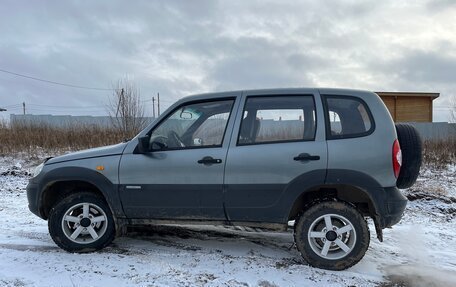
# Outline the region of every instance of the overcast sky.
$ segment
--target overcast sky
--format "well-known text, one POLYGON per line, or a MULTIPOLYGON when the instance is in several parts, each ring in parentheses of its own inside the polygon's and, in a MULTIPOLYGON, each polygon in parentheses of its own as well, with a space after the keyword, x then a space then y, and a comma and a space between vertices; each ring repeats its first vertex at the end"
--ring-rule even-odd
MULTIPOLYGON (((405 91, 440 92, 442 96, 434 102, 434 121, 448 121, 450 98, 456 96, 456 0, 397 1, 162 1, 2 1, 0 8, 0 69, 57 82, 96 88, 109 88, 119 79, 127 76, 138 85, 148 115, 152 114, 152 97, 159 91, 163 110, 177 99, 190 94, 237 89, 284 87, 341 87, 382 91, 405 91)), ((0 72, 0 107, 7 107, 9 112, 0 112, 5 119, 11 113, 22 113, 22 102, 26 101, 27 113, 42 114, 105 115, 110 91, 71 88, 32 80, 0 72)))

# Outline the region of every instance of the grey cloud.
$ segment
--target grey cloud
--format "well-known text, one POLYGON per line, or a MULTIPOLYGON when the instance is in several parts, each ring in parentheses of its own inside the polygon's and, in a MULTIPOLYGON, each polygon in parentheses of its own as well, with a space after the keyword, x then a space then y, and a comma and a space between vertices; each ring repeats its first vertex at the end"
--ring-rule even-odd
POLYGON ((448 9, 455 9, 456 7, 456 2, 452 0, 430 0, 429 2, 428 0, 426 7, 432 11, 440 11, 448 9))
POLYGON ((288 65, 298 72, 301 71, 311 71, 323 66, 330 64, 327 60, 321 59, 318 55, 314 55, 310 53, 306 55, 305 51, 302 52, 300 52, 292 53, 286 57, 286 61, 288 65))
POLYGON ((309 86, 315 84, 309 77, 307 73, 315 69, 322 60, 305 54, 306 51, 296 52, 290 47, 287 48, 286 44, 261 38, 249 37, 251 38, 241 38, 231 43, 231 53, 226 53, 222 59, 216 62, 210 74, 218 89, 242 89, 243 87, 250 88, 297 86, 309 86))
MULTIPOLYGON (((455 74, 454 39, 444 34, 432 38, 434 48, 409 51, 414 42, 397 44, 404 36, 397 26, 403 25, 403 20, 388 16, 400 12, 413 28, 414 19, 433 18, 440 31, 449 33, 454 25, 439 13, 452 5, 445 0, 396 5, 397 1, 208 1, 137 1, 133 2, 109 1, 59 1, 37 2, 4 1, 1 6, 0 31, 0 68, 61 82, 98 87, 110 87, 112 82, 127 75, 132 77, 139 85, 143 99, 149 99, 159 91, 166 105, 187 94, 217 90, 295 86, 338 86, 374 89, 429 89, 441 91, 444 99, 456 87, 451 76, 455 74), (443 8, 429 13, 429 5, 443 8)), ((90 106, 106 104, 109 93, 60 87, 0 74, 0 105, 15 104, 22 101, 52 105, 90 106)), ((411 32, 426 36, 427 31, 415 30, 411 32)), ((94 114, 104 114, 102 108, 94 114)))
POLYGON ((391 62, 386 65, 386 70, 390 73, 395 75, 399 78, 406 81, 416 83, 430 82, 431 83, 450 83, 455 80, 456 70, 456 57, 443 54, 439 50, 432 52, 415 51, 405 51, 402 57, 391 62))

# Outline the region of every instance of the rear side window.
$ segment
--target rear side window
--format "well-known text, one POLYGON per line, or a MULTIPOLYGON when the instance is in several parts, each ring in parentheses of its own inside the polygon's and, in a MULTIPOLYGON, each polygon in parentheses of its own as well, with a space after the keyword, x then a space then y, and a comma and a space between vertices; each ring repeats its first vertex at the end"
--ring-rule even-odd
POLYGON ((364 101, 356 97, 342 96, 324 96, 326 115, 327 129, 326 133, 328 139, 335 139, 359 137, 365 136, 373 132, 374 128, 374 122, 370 111, 364 101))
POLYGON ((269 143, 280 142, 313 140, 315 135, 315 107, 312 95, 294 95, 292 96, 284 95, 282 96, 256 96, 247 98, 243 113, 243 117, 240 130, 238 137, 238 145, 243 145, 269 143))

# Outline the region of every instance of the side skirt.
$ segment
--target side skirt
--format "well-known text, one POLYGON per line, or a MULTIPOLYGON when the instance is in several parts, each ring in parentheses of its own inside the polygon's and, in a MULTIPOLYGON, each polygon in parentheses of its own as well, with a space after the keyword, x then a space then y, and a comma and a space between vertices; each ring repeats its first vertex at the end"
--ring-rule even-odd
POLYGON ((287 224, 273 223, 251 222, 241 222, 219 221, 195 220, 173 220, 151 219, 128 219, 128 225, 214 225, 237 226, 259 228, 267 230, 276 231, 287 231, 287 224))

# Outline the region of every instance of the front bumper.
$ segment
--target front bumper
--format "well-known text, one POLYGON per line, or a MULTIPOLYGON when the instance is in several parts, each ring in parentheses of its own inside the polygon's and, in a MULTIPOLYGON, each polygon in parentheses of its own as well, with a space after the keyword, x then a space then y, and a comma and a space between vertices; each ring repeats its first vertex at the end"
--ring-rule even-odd
POLYGON ((27 193, 28 205, 30 211, 41 218, 43 218, 44 217, 40 214, 39 205, 39 185, 31 179, 28 184, 26 188, 27 193))

